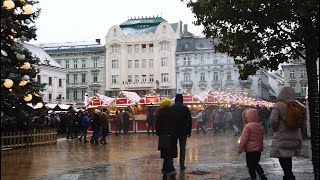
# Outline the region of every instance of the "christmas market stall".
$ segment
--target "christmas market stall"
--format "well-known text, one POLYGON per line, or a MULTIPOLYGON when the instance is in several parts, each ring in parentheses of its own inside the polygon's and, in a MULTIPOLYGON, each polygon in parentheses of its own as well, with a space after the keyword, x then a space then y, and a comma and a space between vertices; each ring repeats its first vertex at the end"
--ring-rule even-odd
POLYGON ((136 123, 136 131, 142 132, 143 131, 147 131, 147 121, 146 123, 147 113, 150 111, 154 113, 158 112, 157 111, 160 107, 160 95, 153 90, 151 90, 142 98, 141 98, 135 110, 136 118, 135 117, 136 123))
POLYGON ((111 120, 111 131, 115 131, 116 129, 115 125, 113 122, 114 116, 115 118, 116 111, 122 112, 128 109, 130 113, 130 120, 129 131, 133 131, 136 132, 135 117, 135 109, 141 99, 141 97, 135 92, 124 91, 120 91, 118 96, 113 100, 109 107, 109 111, 111 120))

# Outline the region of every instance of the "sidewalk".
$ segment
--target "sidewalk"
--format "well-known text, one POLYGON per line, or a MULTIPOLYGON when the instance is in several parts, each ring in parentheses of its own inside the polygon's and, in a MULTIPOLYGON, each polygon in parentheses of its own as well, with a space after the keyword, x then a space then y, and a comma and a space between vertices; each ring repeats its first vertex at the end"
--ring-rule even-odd
MULTIPOLYGON (((162 179, 161 170, 163 160, 160 157, 157 147, 157 136, 142 134, 131 134, 127 136, 118 136, 110 135, 108 140, 108 145, 98 145, 84 144, 80 143, 76 140, 63 140, 59 141, 56 146, 46 147, 31 148, 27 151, 21 149, 22 153, 17 150, 11 151, 11 155, 14 155, 16 160, 21 163, 32 162, 27 171, 20 169, 20 173, 27 179, 40 180, 96 180, 94 179, 138 180, 142 179, 149 180, 158 180, 162 179), (20 154, 24 153, 26 159, 21 159, 20 154)), ((198 134, 193 133, 187 144, 186 170, 180 172, 178 158, 173 161, 177 171, 177 179, 182 179, 199 180, 206 179, 233 180, 248 179, 249 176, 245 162, 245 155, 236 156, 237 138, 232 136, 233 133, 214 135, 210 132, 206 134, 198 134)), ((303 143, 303 147, 302 156, 293 159, 293 170, 297 180, 313 180, 313 172, 311 160, 311 155, 310 140, 306 139, 303 143)), ((269 153, 271 141, 270 137, 266 137, 264 142, 265 146, 260 163, 264 169, 268 178, 272 180, 282 179, 283 173, 278 161, 269 157, 269 153)), ((19 165, 15 164, 16 167, 3 168, 3 165, 9 164, 3 161, 14 161, 3 153, 1 155, 1 179, 21 179, 21 176, 13 176, 14 169, 19 170, 19 165)))

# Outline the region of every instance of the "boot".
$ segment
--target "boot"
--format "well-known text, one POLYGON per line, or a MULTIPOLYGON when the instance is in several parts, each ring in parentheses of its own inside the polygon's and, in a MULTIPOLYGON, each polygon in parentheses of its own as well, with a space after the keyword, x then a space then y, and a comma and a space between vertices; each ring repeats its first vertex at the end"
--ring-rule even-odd
POLYGON ((267 176, 266 178, 265 174, 261 174, 259 175, 261 180, 267 180, 267 176))
POLYGON ((163 180, 167 180, 167 175, 165 173, 162 178, 163 180))
POLYGON ((186 168, 184 164, 185 163, 180 163, 180 170, 185 170, 186 168))
POLYGON ((170 180, 176 180, 176 176, 175 175, 171 175, 173 176, 170 176, 170 180))

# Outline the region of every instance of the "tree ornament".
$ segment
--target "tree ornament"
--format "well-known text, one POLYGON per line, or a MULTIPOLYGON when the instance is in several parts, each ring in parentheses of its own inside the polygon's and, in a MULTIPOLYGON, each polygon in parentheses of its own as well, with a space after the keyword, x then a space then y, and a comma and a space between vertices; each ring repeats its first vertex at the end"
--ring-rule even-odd
POLYGON ((24 75, 22 78, 23 80, 28 81, 30 80, 30 77, 28 75, 24 75))
POLYGON ((25 55, 24 54, 16 53, 16 58, 21 61, 22 60, 26 59, 25 58, 25 55))
POLYGON ((22 66, 22 68, 26 70, 30 69, 31 66, 29 62, 25 62, 22 66))
POLYGON ((39 102, 36 104, 37 108, 42 108, 43 107, 43 103, 41 102, 39 102))
POLYGON ((32 14, 33 12, 33 6, 29 4, 28 4, 24 6, 23 5, 23 9, 25 13, 26 14, 32 14))
POLYGON ((1 54, 6 57, 9 55, 5 52, 7 51, 1 50, 1 54))
POLYGON ((27 103, 28 102, 32 100, 32 96, 33 95, 29 94, 25 96, 24 95, 24 99, 27 103))
POLYGON ((15 6, 14 2, 11 0, 6 0, 3 2, 3 6, 7 8, 8 9, 13 9, 15 6))
POLYGON ((27 37, 23 35, 21 37, 22 42, 23 41, 27 41, 27 37))
POLYGON ((34 93, 35 96, 39 97, 40 95, 38 93, 34 93))
POLYGON ((24 22, 27 24, 30 24, 31 22, 31 20, 30 19, 26 19, 24 22))
POLYGON ((24 86, 29 82, 27 81, 22 80, 21 82, 20 80, 19 86, 24 86))
POLYGON ((2 84, 7 88, 11 88, 13 85, 13 81, 10 79, 5 79, 5 82, 2 84))

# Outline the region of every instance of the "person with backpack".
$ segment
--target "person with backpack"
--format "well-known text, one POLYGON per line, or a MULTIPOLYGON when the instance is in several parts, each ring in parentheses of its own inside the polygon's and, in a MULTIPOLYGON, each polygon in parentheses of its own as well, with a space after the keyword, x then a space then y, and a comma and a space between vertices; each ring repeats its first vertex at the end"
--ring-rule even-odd
POLYGON ((273 107, 270 118, 270 124, 273 130, 273 135, 270 153, 270 156, 274 158, 278 158, 281 166, 284 172, 283 180, 295 180, 295 177, 292 171, 292 156, 299 156, 301 153, 302 138, 301 133, 301 125, 306 119, 305 115, 305 111, 295 104, 295 92, 293 88, 289 87, 284 87, 280 92, 273 107))

